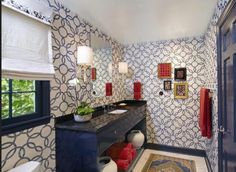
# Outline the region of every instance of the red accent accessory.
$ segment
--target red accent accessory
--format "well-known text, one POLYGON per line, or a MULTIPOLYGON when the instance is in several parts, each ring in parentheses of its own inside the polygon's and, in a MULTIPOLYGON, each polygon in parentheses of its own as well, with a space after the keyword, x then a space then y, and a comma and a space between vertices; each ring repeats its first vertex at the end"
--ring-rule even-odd
POLYGON ((106 96, 112 96, 112 83, 106 83, 106 96))

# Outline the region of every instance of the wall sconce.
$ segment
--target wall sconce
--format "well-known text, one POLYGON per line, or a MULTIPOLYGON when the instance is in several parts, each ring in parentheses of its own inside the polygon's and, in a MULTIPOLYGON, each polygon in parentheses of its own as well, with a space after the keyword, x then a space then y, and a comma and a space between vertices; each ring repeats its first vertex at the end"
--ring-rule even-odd
POLYGON ((119 62, 119 73, 125 73, 123 74, 128 73, 128 64, 125 62, 119 62))
POLYGON ((83 67, 84 67, 83 77, 83 81, 86 82, 87 82, 86 70, 89 65, 90 67, 93 63, 93 52, 92 48, 91 48, 87 46, 81 46, 77 47, 77 64, 82 66, 83 67))
POLYGON ((109 63, 108 65, 108 69, 107 69, 110 76, 112 76, 112 63, 109 63))

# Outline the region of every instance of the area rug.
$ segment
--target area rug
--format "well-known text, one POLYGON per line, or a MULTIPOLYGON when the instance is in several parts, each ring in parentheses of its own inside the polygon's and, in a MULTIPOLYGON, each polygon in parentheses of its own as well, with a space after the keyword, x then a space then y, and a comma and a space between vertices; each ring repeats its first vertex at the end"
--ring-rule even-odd
POLYGON ((194 161, 192 160, 183 159, 179 158, 173 157, 157 154, 150 154, 150 155, 142 170, 142 172, 196 172, 196 166, 194 161))

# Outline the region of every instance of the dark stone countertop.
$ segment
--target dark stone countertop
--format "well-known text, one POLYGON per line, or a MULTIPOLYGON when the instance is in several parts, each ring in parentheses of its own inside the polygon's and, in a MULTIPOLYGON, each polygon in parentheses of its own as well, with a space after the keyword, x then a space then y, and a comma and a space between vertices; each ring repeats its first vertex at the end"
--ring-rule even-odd
POLYGON ((142 100, 138 101, 132 100, 125 100, 116 103, 112 103, 114 104, 113 108, 106 112, 104 112, 104 108, 100 107, 95 108, 95 112, 93 113, 93 117, 90 121, 86 122, 75 122, 73 116, 73 114, 67 115, 61 117, 57 117, 55 120, 55 125, 56 129, 61 129, 77 131, 91 132, 95 133, 98 132, 105 127, 108 126, 112 125, 115 121, 127 115, 131 112, 132 112, 138 108, 146 105, 146 101, 142 100), (128 110, 127 112, 120 114, 109 114, 108 112, 112 111, 116 109, 121 109, 128 110), (119 106, 120 103, 125 103, 128 105, 124 106, 119 106))

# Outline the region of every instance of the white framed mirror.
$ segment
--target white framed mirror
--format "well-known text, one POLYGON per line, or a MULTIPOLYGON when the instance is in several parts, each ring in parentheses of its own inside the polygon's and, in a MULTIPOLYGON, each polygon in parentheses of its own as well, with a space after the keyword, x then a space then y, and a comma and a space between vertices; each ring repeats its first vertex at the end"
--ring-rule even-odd
POLYGON ((96 74, 94 75, 97 77, 92 77, 92 83, 93 87, 92 96, 97 97, 105 97, 106 93, 105 92, 105 84, 108 82, 112 82, 112 47, 109 41, 104 40, 103 38, 98 36, 94 33, 91 33, 90 37, 91 41, 91 46, 93 50, 93 64, 92 68, 94 68, 96 74))

